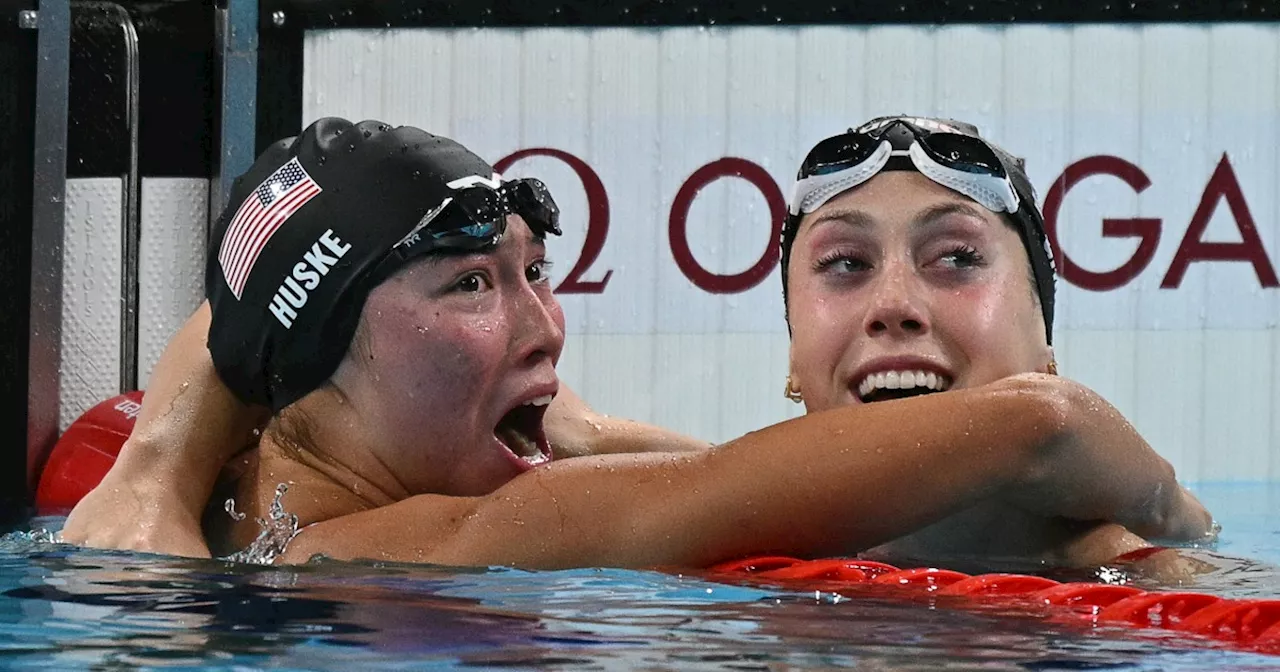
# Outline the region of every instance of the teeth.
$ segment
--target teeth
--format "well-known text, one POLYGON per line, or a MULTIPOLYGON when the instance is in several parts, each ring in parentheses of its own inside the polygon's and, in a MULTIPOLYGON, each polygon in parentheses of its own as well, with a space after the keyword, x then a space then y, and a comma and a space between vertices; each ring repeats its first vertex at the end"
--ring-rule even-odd
POLYGON ((864 399, 874 391, 884 389, 910 389, 922 387, 935 391, 944 391, 949 387, 950 381, 944 376, 940 376, 932 372, 903 370, 883 372, 871 374, 862 380, 858 387, 858 396, 864 399))
POLYGON ((553 398, 553 395, 545 395, 524 403, 525 406, 546 406, 550 404, 553 398))

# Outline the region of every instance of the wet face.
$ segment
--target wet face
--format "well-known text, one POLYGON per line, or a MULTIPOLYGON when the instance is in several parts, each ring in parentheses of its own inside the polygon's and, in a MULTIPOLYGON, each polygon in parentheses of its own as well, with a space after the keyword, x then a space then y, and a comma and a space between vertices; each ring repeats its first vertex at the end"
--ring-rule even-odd
POLYGON ((810 412, 956 388, 978 386, 1018 373, 1045 371, 1052 357, 1030 275, 1028 258, 1017 232, 993 212, 913 171, 888 171, 832 199, 801 221, 788 270, 789 321, 792 328, 791 375, 810 412))
POLYGON ((548 282, 544 245, 518 216, 511 216, 505 236, 496 249, 480 254, 430 256, 409 265, 370 293, 362 314, 358 335, 333 381, 360 413, 370 433, 368 446, 410 492, 467 495, 486 494, 550 457, 542 426, 542 413, 559 387, 555 367, 563 346, 564 316, 548 282))

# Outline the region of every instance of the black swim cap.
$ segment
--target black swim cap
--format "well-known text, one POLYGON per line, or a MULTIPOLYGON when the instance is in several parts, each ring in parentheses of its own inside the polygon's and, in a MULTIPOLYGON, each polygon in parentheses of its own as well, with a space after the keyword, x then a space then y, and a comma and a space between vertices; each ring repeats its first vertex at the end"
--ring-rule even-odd
POLYGON ((337 369, 351 342, 367 295, 374 288, 370 273, 424 216, 451 195, 450 183, 464 177, 483 182, 497 178, 491 166, 457 142, 410 127, 395 128, 375 120, 356 123, 328 117, 312 124, 299 136, 272 144, 233 186, 229 204, 211 232, 205 287, 213 312, 208 344, 217 371, 227 386, 243 401, 279 410, 319 387, 337 369))

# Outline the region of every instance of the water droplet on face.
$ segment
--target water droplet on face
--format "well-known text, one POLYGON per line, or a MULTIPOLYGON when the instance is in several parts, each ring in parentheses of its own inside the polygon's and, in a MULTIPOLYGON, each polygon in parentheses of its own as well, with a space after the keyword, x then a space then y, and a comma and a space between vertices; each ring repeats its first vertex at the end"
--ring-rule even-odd
POLYGON ((363 129, 363 135, 365 139, 371 138, 373 132, 367 129, 363 129))
POLYGON ((323 155, 322 155, 317 158, 317 164, 323 166, 327 161, 327 157, 323 155))
POLYGON ((412 178, 416 180, 420 177, 421 173, 420 171, 416 170, 415 169, 412 173, 412 178))

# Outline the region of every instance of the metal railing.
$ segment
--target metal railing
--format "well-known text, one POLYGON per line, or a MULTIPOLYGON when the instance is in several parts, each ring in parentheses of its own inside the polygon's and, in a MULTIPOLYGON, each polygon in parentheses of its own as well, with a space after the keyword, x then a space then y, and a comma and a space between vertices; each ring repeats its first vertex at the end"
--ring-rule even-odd
POLYGON ((65 232, 66 151, 70 52, 70 8, 67 0, 42 0, 36 12, 26 12, 20 19, 24 28, 37 29, 37 75, 31 253, 28 376, 27 448, 28 481, 34 483, 35 470, 41 458, 56 440, 59 428, 59 413, 62 322, 63 240, 65 232))
POLYGON ((107 2, 75 2, 72 7, 100 10, 118 23, 124 40, 125 98, 125 119, 128 135, 128 160, 125 173, 122 177, 123 187, 122 207, 120 300, 121 304, 119 379, 119 392, 137 390, 138 379, 139 319, 139 259, 141 239, 139 153, 140 81, 138 38, 136 28, 127 10, 118 4, 107 2))

